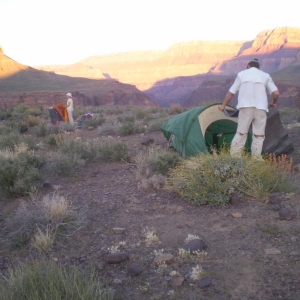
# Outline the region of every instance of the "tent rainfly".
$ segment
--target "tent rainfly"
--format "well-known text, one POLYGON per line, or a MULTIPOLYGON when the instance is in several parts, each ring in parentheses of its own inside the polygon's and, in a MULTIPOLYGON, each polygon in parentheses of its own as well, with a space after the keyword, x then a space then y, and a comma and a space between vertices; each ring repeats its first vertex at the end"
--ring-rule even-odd
MULTIPOLYGON (((225 113, 218 109, 218 104, 213 104, 194 108, 177 115, 170 119, 161 126, 162 131, 167 140, 171 141, 171 146, 179 152, 184 157, 189 157, 202 152, 207 153, 210 146, 214 146, 219 147, 224 144, 230 144, 236 132, 238 119, 238 111, 231 106, 227 106, 225 113)), ((293 150, 293 146, 280 120, 279 113, 276 109, 271 108, 267 115, 268 116, 266 130, 266 136, 263 147, 263 152, 278 155, 291 153, 293 150)), ((251 129, 248 134, 246 145, 246 149, 250 152, 252 137, 251 129)))

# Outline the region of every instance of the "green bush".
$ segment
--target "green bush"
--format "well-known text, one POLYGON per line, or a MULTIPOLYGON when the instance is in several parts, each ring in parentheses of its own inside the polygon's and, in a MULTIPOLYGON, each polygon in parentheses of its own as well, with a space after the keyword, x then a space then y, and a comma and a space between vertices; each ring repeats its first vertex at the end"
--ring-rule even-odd
POLYGON ((194 204, 199 205, 222 206, 229 202, 232 194, 236 193, 241 196, 245 195, 257 199, 266 200, 270 192, 287 192, 292 190, 293 186, 292 179, 290 173, 280 168, 276 164, 265 161, 258 161, 248 156, 236 159, 223 150, 218 154, 201 154, 195 157, 185 160, 179 164, 179 166, 172 170, 168 179, 169 187, 173 188, 182 198, 194 204))
POLYGON ((53 262, 44 260, 40 261, 37 261, 32 264, 28 264, 15 268, 10 273, 6 281, 2 279, 0 282, 0 292, 2 299, 9 300, 60 300, 64 299, 81 300, 95 300, 110 299, 101 290, 100 284, 94 274, 87 275, 74 266, 68 269, 60 267, 53 262))
POLYGON ((26 153, 22 153, 18 155, 19 156, 8 158, 0 155, 0 192, 7 196, 22 196, 27 194, 38 188, 41 184, 41 174, 40 170, 42 162, 38 157, 30 155, 26 153))
POLYGON ((137 165, 139 175, 143 176, 147 176, 146 172, 149 165, 154 166, 155 173, 163 175, 167 175, 171 169, 175 167, 181 161, 181 157, 179 156, 177 152, 169 151, 153 145, 149 147, 143 151, 138 152, 135 158, 135 161, 137 165))
POLYGON ((101 116, 96 116, 91 119, 87 119, 83 122, 83 126, 86 127, 91 127, 98 128, 96 127, 100 126, 105 123, 105 118, 101 116))
POLYGON ((7 134, 1 134, 0 137, 0 150, 3 149, 10 149, 12 150, 16 147, 14 146, 20 144, 22 139, 21 138, 20 134, 19 134, 15 132, 11 132, 7 134))
POLYGON ((129 161, 130 156, 129 155, 127 145, 121 142, 112 141, 108 140, 106 140, 100 144, 98 150, 97 160, 104 162, 126 161, 129 161))
POLYGON ((123 136, 127 136, 132 134, 143 133, 145 132, 145 127, 140 124, 136 124, 133 122, 129 121, 120 126, 118 130, 120 135, 123 136))
POLYGON ((0 110, 0 120, 5 120, 9 119, 12 115, 11 111, 5 110, 0 110))

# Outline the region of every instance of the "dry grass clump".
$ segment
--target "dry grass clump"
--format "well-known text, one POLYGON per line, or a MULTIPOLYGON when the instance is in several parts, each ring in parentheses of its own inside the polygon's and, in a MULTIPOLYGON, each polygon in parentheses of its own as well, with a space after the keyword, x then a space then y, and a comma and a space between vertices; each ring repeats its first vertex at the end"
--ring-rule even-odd
POLYGON ((97 278, 93 273, 87 276, 82 271, 75 267, 68 269, 60 267, 53 262, 45 260, 40 260, 31 264, 21 265, 12 269, 7 277, 0 278, 0 294, 1 299, 10 300, 37 300, 44 299, 59 300, 63 299, 82 300, 99 300, 110 299, 108 295, 103 290, 97 278))
POLYGON ((23 202, 17 211, 15 216, 8 222, 7 226, 11 231, 9 235, 14 247, 21 247, 28 243, 31 239, 34 247, 41 251, 51 249, 51 248, 55 241, 57 236, 71 235, 82 227, 85 220, 84 211, 76 212, 70 201, 69 201, 57 191, 56 191, 41 198, 37 195, 33 195, 31 200, 27 202, 23 202))
POLYGON ((222 149, 219 153, 206 154, 202 153, 196 156, 181 162, 179 166, 172 170, 167 180, 168 188, 174 189, 182 198, 194 204, 199 205, 222 206, 229 202, 232 194, 236 193, 241 196, 245 195, 252 198, 266 200, 270 192, 289 192, 293 187, 292 175, 284 169, 278 167, 278 163, 266 161, 258 161, 245 154, 242 158, 235 158, 231 156, 226 149, 222 149))
POLYGON ((140 183, 140 187, 145 189, 152 188, 158 189, 164 186, 165 182, 165 179, 168 174, 169 170, 173 168, 178 164, 181 159, 177 152, 171 152, 155 145, 153 145, 146 148, 145 150, 138 152, 135 158, 135 162, 137 167, 137 177, 140 183))

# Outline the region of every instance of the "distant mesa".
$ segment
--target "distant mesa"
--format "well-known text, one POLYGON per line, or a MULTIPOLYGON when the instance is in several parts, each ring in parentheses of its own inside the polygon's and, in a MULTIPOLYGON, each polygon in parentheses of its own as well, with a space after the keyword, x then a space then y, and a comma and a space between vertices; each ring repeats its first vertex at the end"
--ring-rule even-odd
MULTIPOLYGON (((7 90, 25 92, 33 85, 42 90, 61 90, 68 86, 67 90, 71 90, 70 83, 81 94, 85 95, 86 104, 91 103, 95 105, 107 103, 119 105, 126 103, 134 104, 140 101, 141 105, 149 103, 167 106, 174 103, 189 107, 199 106, 204 102, 221 102, 238 72, 245 69, 248 61, 254 57, 259 58, 261 69, 271 74, 281 93, 279 106, 292 107, 300 107, 300 28, 281 27, 260 32, 253 41, 194 41, 176 44, 163 51, 141 51, 89 57, 72 65, 43 66, 32 68, 4 82, 0 76, 0 91, 7 90), (129 95, 121 92, 129 86, 136 94, 131 102, 129 95), (105 88, 109 83, 111 88, 105 88), (75 83, 80 79, 80 84, 75 83)), ((0 70, 14 67, 14 70, 21 69, 20 65, 14 64, 1 55, 0 70)))

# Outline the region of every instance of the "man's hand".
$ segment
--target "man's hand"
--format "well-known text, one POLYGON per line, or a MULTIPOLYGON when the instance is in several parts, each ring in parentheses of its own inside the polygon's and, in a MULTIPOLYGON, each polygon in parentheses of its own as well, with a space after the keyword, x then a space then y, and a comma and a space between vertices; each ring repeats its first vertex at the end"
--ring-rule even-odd
POLYGON ((218 108, 220 111, 224 111, 225 107, 225 105, 221 104, 223 105, 219 105, 218 108))
POLYGON ((277 106, 277 104, 272 102, 272 103, 267 104, 269 105, 267 106, 272 107, 276 108, 277 106))

